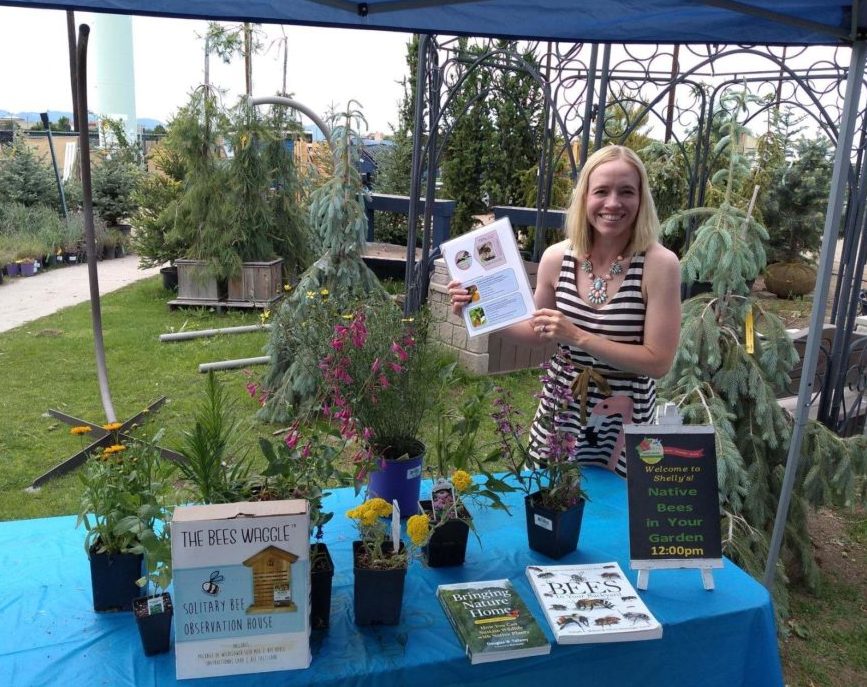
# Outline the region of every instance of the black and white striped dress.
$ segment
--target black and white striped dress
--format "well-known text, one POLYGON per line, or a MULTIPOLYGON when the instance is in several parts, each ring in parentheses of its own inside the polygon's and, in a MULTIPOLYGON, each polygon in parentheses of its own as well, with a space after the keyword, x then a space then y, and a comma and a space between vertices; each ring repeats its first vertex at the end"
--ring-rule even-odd
MULTIPOLYGON (((584 301, 577 289, 577 272, 580 260, 571 249, 566 249, 556 287, 556 307, 581 329, 616 342, 642 343, 644 333, 645 307, 641 289, 645 257, 643 253, 632 257, 623 283, 614 295, 601 307, 593 308, 584 301)), ((607 466, 622 430, 623 418, 621 414, 606 415, 598 409, 592 412, 598 402, 606 398, 591 380, 587 396, 587 424, 582 427, 578 401, 571 401, 566 409, 558 411, 561 429, 575 435, 577 440, 577 460, 584 463, 607 466)), ((609 378, 606 372, 623 373, 576 347, 561 344, 558 355, 553 356, 548 374, 569 388, 577 375, 576 371, 564 370, 564 360, 579 369, 591 366, 608 381, 612 396, 626 396, 632 400, 632 423, 651 423, 656 401, 655 381, 644 375, 623 379, 609 378)), ((530 433, 530 451, 534 458, 543 458, 538 449, 544 445, 548 432, 539 417, 553 412, 553 402, 545 384, 539 406, 530 433)), ((622 476, 626 475, 625 455, 621 447, 615 471, 622 476)), ((599 408, 628 404, 621 398, 621 404, 611 403, 599 408)))

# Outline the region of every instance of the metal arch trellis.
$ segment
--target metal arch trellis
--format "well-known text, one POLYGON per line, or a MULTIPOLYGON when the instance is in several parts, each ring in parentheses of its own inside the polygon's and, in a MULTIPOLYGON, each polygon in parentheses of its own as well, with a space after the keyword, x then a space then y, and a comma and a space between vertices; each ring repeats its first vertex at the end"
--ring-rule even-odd
MULTIPOLYGON (((589 151, 607 142, 621 142, 647 126, 657 139, 662 128, 666 141, 673 144, 687 183, 686 208, 702 206, 716 155, 711 149, 712 131, 726 115, 725 97, 745 85, 757 97, 741 123, 755 122, 775 109, 800 113, 814 131, 825 135, 836 147, 844 104, 849 49, 742 45, 627 45, 536 42, 504 43, 489 39, 475 40, 472 55, 464 51, 462 39, 424 35, 419 42, 416 113, 413 166, 410 197, 424 198, 422 260, 416 265, 414 252, 407 251, 407 312, 417 309, 424 302, 433 257, 429 250, 432 201, 435 195, 434 177, 451 131, 441 120, 472 69, 523 71, 535 79, 543 93, 543 137, 539 152, 534 260, 541 255, 544 220, 558 166, 565 155, 573 181, 589 151), (522 58, 527 52, 535 56, 533 65, 522 58), (425 193, 419 193, 422 178, 427 179, 425 193)), ((843 335, 835 337, 831 371, 820 408, 820 419, 835 430, 846 369, 841 363, 833 370, 833 359, 840 361, 849 345, 864 265, 867 260, 867 244, 863 239, 867 199, 867 178, 862 170, 867 144, 867 110, 863 88, 855 122, 861 136, 852 147, 846 187, 846 211, 840 226, 843 238, 839 274, 832 302, 831 319, 843 335)), ((410 206, 408 246, 414 246, 418 207, 410 206)), ((476 99, 493 94, 493 87, 476 99)))

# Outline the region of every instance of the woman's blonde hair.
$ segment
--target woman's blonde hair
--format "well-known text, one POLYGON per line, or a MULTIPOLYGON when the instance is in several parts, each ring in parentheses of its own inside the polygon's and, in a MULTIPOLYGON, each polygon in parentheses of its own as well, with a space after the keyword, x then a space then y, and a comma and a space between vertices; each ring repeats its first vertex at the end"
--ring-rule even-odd
POLYGON ((592 229, 587 220, 586 210, 590 176, 597 167, 610 161, 623 160, 631 164, 636 170, 640 178, 639 199, 639 207, 630 242, 624 250, 624 254, 633 254, 645 251, 657 240, 659 225, 654 202, 649 189, 647 174, 644 165, 635 152, 628 148, 618 145, 609 145, 597 151, 588 158, 581 172, 573 193, 566 217, 566 232, 572 248, 579 256, 590 252, 593 242, 592 229))

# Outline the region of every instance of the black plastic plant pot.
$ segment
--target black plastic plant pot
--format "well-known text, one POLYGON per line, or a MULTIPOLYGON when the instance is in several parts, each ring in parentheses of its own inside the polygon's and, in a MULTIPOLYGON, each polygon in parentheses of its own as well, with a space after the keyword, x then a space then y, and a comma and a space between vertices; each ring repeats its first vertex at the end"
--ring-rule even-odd
POLYGON ((311 628, 315 630, 323 630, 328 629, 330 622, 332 587, 334 568, 332 560, 326 544, 320 542, 311 544, 310 556, 311 564, 311 587, 310 618, 311 628))
POLYGON ((121 611, 130 611, 132 607, 132 599, 142 596, 142 590, 135 582, 142 577, 143 555, 126 553, 115 554, 96 553, 92 547, 89 554, 93 601, 93 609, 98 612, 121 611))
MULTIPOLYGON (((429 541, 422 549, 427 565, 434 568, 459 566, 464 563, 469 532, 469 513, 463 508, 461 512, 464 519, 456 518, 448 520, 435 528, 431 534, 429 541)), ((432 513, 431 500, 423 500, 418 503, 426 514, 432 513)))
POLYGON ((161 267, 160 272, 162 279, 162 285, 165 290, 174 291, 178 291, 178 270, 176 266, 161 267))
POLYGON ((155 596, 136 598, 132 604, 142 644, 143 651, 146 656, 150 656, 168 652, 171 644, 171 634, 173 611, 171 597, 167 592, 155 596))
POLYGON ((571 552, 576 550, 586 501, 582 499, 578 504, 565 511, 553 510, 542 506, 540 494, 536 492, 525 497, 525 507, 529 548, 552 559, 558 559, 571 552))
MULTIPOLYGON (((399 625, 407 567, 380 569, 358 568, 359 551, 363 542, 353 541, 354 574, 354 610, 355 624, 359 626, 382 625, 399 625)), ((401 543, 401 552, 405 546, 401 543)), ((390 545, 383 545, 386 550, 390 545)))

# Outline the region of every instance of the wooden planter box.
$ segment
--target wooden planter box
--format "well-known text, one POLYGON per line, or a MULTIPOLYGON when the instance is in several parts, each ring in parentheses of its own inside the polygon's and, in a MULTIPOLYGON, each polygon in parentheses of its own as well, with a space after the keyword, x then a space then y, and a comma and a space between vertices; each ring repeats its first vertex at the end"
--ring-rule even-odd
POLYGON ((219 302, 221 294, 218 282, 216 278, 206 273, 204 261, 185 259, 179 259, 174 262, 177 267, 178 281, 178 301, 198 301, 203 304, 219 302))
POLYGON ((253 262, 243 262, 241 277, 228 280, 228 300, 230 305, 236 302, 259 304, 267 304, 275 300, 280 296, 282 289, 282 258, 269 261, 253 262))

